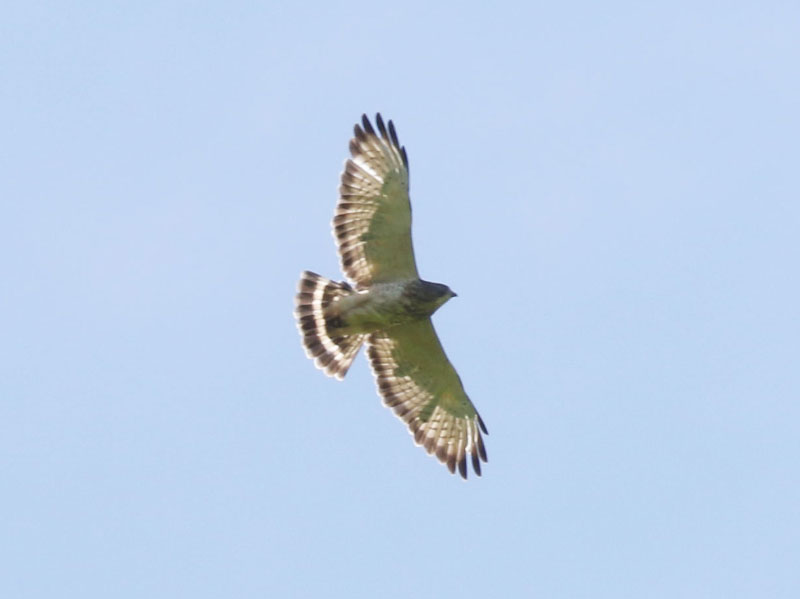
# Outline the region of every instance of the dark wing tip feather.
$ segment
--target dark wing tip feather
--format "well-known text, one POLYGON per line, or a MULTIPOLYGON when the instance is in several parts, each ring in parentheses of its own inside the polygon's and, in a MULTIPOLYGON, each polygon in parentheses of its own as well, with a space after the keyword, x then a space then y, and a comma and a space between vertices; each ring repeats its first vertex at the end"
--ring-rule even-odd
POLYGON ((376 113, 376 123, 378 130, 383 138, 387 140, 387 135, 386 128, 384 122, 380 113, 376 113))
POLYGON ((471 454, 472 463, 474 471, 477 476, 481 476, 481 472, 480 461, 478 457, 477 453, 473 452, 471 454))
POLYGON ((476 413, 477 418, 479 426, 483 433, 489 435, 488 430, 479 414, 476 413))
POLYGON ((451 474, 454 474, 456 469, 456 458, 455 454, 451 454, 447 456, 447 467, 451 474))
POLYGON ((478 439, 477 446, 480 457, 484 462, 488 462, 487 454, 486 451, 485 446, 481 437, 479 435, 478 439))
POLYGON ((366 114, 362 114, 362 124, 365 132, 369 135, 375 135, 375 132, 366 114))
POLYGON ((354 127, 354 137, 359 140, 363 142, 366 138, 366 135, 364 131, 357 123, 354 127))
POLYGON ((467 471, 466 454, 464 454, 458 464, 459 473, 464 480, 467 480, 467 471))
POLYGON ((400 146, 397 134, 392 120, 389 120, 388 124, 389 134, 392 142, 394 146, 399 148, 400 146))

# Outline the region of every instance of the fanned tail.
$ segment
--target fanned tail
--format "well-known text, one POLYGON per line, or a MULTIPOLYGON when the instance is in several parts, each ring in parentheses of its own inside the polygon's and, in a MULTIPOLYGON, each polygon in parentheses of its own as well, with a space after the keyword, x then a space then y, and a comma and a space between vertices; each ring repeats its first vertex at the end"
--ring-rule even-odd
POLYGON ((335 332, 335 319, 326 318, 326 308, 340 298, 356 292, 346 283, 341 283, 330 280, 310 271, 304 271, 301 276, 295 301, 295 315, 305 349, 309 358, 314 359, 315 365, 327 374, 341 380, 346 374, 366 336, 362 334, 340 335, 335 332))

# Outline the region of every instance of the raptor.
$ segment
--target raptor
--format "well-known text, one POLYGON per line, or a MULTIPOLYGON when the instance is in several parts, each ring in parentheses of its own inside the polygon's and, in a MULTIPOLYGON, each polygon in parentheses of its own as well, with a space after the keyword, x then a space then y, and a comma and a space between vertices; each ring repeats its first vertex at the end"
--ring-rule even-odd
POLYGON ((377 113, 374 128, 365 114, 356 126, 349 146, 351 157, 346 161, 332 226, 342 268, 348 282, 336 282, 309 271, 302 272, 295 301, 295 316, 307 355, 328 375, 342 380, 363 344, 367 344, 367 353, 382 402, 406 423, 417 445, 421 445, 454 472, 467 479, 467 455, 477 476, 481 474, 481 461, 488 461, 482 434, 489 434, 443 349, 430 318, 433 313, 456 294, 446 285, 426 281, 419 278, 412 244, 408 159, 391 120, 386 124, 377 113))

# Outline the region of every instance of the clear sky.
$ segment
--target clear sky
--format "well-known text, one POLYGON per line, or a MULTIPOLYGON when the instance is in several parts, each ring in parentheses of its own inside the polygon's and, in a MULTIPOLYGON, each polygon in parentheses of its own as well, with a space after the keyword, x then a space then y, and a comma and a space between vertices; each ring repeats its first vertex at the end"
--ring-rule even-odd
POLYGON ((0 474, 0 597, 21 597, 593 597, 799 597, 800 585, 800 5, 794 2, 431 3, 412 0, 398 3, 10 2, 0 21, 0 474), (353 123, 376 110, 393 119, 410 158, 415 247, 421 275, 459 293, 433 319, 444 345, 489 429, 484 477, 463 482, 414 445, 403 424, 382 406, 363 356, 342 383, 325 377, 304 355, 291 313, 296 280, 304 268, 341 279, 329 224, 353 123))

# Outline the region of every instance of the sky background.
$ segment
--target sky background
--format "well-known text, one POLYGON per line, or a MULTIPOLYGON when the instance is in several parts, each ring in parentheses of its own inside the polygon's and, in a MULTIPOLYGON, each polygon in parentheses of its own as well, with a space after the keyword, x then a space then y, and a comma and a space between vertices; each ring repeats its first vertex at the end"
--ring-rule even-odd
POLYGON ((13 2, 4 5, 0 33, 0 597, 665 597, 800 597, 800 4, 789 2, 430 3, 411 0, 399 3, 13 2), (325 377, 304 355, 292 316, 294 286, 304 268, 341 279, 329 225, 353 123, 376 110, 393 119, 410 158, 415 248, 422 277, 447 284, 460 294, 433 318, 448 354, 490 430, 484 477, 463 482, 414 445, 403 424, 382 406, 365 360, 360 356, 343 383, 325 377))

